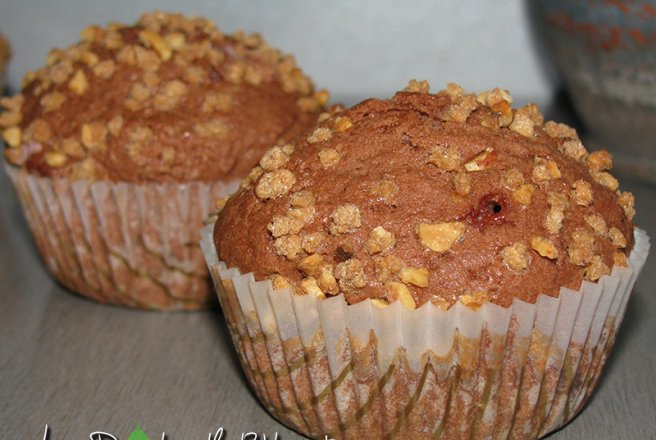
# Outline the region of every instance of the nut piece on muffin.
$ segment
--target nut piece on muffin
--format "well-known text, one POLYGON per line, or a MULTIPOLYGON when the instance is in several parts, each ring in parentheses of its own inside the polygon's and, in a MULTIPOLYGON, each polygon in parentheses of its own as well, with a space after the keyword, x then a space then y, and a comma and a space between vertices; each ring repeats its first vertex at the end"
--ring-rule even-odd
POLYGON ((317 91, 291 57, 267 45, 258 34, 223 34, 207 19, 157 12, 144 15, 135 25, 90 26, 81 32, 82 41, 64 50, 51 50, 45 67, 26 75, 22 93, 1 99, 0 127, 7 147, 3 155, 36 242, 50 271, 69 289, 100 301, 150 309, 193 309, 209 305, 214 300, 206 267, 197 244, 198 232, 217 199, 232 193, 269 146, 282 143, 316 123, 328 97, 326 91, 317 91))
POLYGON ((244 273, 252 272, 257 280, 271 278, 277 286, 291 285, 296 294, 311 294, 323 299, 341 293, 350 305, 368 298, 383 307, 396 300, 411 309, 430 302, 446 310, 458 301, 475 309, 488 301, 507 308, 516 298, 533 304, 541 294, 557 297, 562 286, 577 290, 583 280, 596 281, 616 266, 624 266, 633 245, 633 194, 619 190, 617 180, 609 173, 613 158, 605 151, 587 152, 573 128, 544 119, 534 103, 514 110, 510 93, 498 88, 475 96, 454 83, 436 94, 429 94, 427 82, 411 81, 407 88, 388 100, 371 99, 324 119, 310 134, 269 150, 242 189, 228 200, 215 225, 215 243, 219 259, 244 273))
POLYGON ((62 176, 77 179, 141 182, 149 181, 232 180, 244 177, 270 145, 287 139, 314 122, 327 99, 326 91, 315 92, 311 82, 296 65, 293 58, 267 45, 258 34, 223 34, 209 20, 155 12, 144 16, 134 25, 111 24, 107 27, 91 26, 81 32, 82 41, 64 50, 51 50, 45 67, 25 75, 23 92, 0 102, 6 110, 0 116, 0 128, 9 147, 4 153, 8 162, 44 176, 62 176))

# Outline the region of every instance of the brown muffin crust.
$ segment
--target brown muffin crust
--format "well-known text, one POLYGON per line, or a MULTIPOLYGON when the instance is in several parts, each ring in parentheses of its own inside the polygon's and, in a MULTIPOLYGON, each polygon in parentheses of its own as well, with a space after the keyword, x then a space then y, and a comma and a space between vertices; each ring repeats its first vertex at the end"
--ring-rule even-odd
POLYGON ((369 100, 328 118, 306 137, 297 137, 291 145, 269 151, 238 192, 226 202, 215 226, 215 241, 220 259, 244 272, 253 272, 257 279, 272 278, 276 287, 291 284, 297 294, 335 295, 342 292, 349 304, 372 298, 378 306, 398 300, 412 309, 429 301, 445 309, 459 300, 475 308, 487 301, 508 307, 515 298, 534 303, 540 293, 556 296, 562 286, 578 289, 583 279, 595 281, 616 264, 623 266, 633 244, 633 195, 617 191, 617 182, 607 171, 612 165, 611 156, 603 150, 588 155, 573 129, 553 122, 545 122, 535 105, 511 110, 511 96, 500 88, 475 96, 452 84, 438 94, 428 94, 428 83, 414 81, 390 100, 369 100))
POLYGON ((66 176, 74 179, 107 180, 135 182, 151 181, 230 180, 243 177, 255 164, 267 147, 290 138, 301 130, 314 123, 328 97, 325 91, 315 92, 311 82, 296 65, 292 57, 268 46, 259 35, 224 35, 206 19, 154 12, 144 15, 134 26, 111 24, 105 28, 91 26, 81 32, 82 41, 64 50, 52 50, 45 68, 26 74, 22 93, 0 101, 5 110, 0 116, 0 123, 7 146, 5 156, 8 162, 45 176, 66 176))

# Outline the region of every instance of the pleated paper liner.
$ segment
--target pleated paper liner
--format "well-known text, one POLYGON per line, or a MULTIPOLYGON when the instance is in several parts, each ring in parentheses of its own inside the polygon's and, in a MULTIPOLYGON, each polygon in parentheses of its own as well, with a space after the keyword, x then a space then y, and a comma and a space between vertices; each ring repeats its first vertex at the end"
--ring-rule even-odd
POLYGON ((38 248, 48 269, 58 281, 72 291, 101 302, 148 309, 183 310, 203 308, 215 302, 208 273, 197 240, 199 231, 217 199, 230 194, 237 188, 238 182, 147 183, 143 184, 126 183, 75 181, 34 176, 22 169, 4 166, 12 181, 38 248))
POLYGON ((413 311, 403 308, 398 301, 381 310, 367 301, 348 306, 342 295, 321 301, 310 295, 293 295, 290 289, 274 290, 270 281, 255 281, 252 273, 243 274, 217 260, 211 226, 204 228, 201 244, 246 376, 267 410, 281 422, 306 436, 323 439, 325 434, 334 438, 475 439, 536 439, 564 425, 580 411, 596 385, 622 319, 630 293, 649 251, 649 239, 643 230, 635 229, 636 242, 626 268, 615 267, 610 275, 602 277, 597 283, 584 282, 579 291, 562 288, 558 298, 541 295, 534 305, 517 300, 508 309, 489 303, 474 311, 459 302, 446 312, 428 303, 413 311))

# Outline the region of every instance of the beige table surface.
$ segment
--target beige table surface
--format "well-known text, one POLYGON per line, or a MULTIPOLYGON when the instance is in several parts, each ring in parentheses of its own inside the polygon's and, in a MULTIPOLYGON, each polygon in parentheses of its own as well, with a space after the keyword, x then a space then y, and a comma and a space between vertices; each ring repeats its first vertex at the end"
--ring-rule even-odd
MULTIPOLYGON (((245 382, 220 312, 172 313, 145 312, 100 305, 70 293, 51 279, 41 263, 6 175, 0 171, 0 439, 42 439, 45 425, 50 427, 49 439, 87 439, 94 430, 108 432, 122 440, 139 424, 152 440, 161 438, 164 431, 168 440, 207 439, 209 433, 224 428, 223 439, 242 439, 242 433, 253 431, 266 434, 267 438, 294 439, 300 437, 278 423, 264 411, 245 382)), ((653 251, 634 290, 616 345, 595 395, 582 414, 562 430, 550 436, 550 440, 577 439, 656 439, 656 257, 653 251)), ((637 224, 656 238, 656 186, 631 179, 630 173, 617 172, 622 187, 635 193, 638 209, 637 224)))

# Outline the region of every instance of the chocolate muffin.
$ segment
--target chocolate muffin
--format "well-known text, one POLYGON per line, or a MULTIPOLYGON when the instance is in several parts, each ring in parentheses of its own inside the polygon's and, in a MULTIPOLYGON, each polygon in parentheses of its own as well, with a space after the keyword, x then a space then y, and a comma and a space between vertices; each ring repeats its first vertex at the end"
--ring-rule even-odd
POLYGON ((209 280, 197 243, 197 232, 216 199, 232 192, 269 146, 286 141, 315 122, 327 99, 326 91, 315 92, 311 82, 296 65, 293 58, 267 45, 259 35, 223 34, 207 19, 157 12, 145 15, 134 25, 89 26, 80 33, 83 40, 64 50, 51 50, 46 66, 25 76, 23 91, 0 102, 6 110, 0 114, 0 125, 7 147, 4 153, 13 180, 28 212, 28 220, 52 273, 68 288, 99 300, 140 307, 170 309, 203 307, 211 300, 209 280), (50 187, 34 195, 35 182, 50 187), (34 203, 39 194, 46 199, 34 203), (58 207, 43 209, 53 202, 58 207))
POLYGON ((428 83, 414 81, 389 100, 371 99, 325 118, 311 131, 287 144, 270 149, 236 194, 227 200, 213 228, 206 227, 202 243, 234 341, 249 381, 268 410, 284 423, 310 437, 363 438, 497 438, 534 439, 557 429, 578 413, 593 390, 620 323, 632 285, 645 260, 649 245, 648 237, 633 226, 634 202, 632 194, 618 190, 618 182, 608 171, 613 163, 607 151, 587 152, 573 128, 545 120, 534 104, 513 110, 509 93, 499 88, 474 96, 453 83, 437 94, 428 93, 428 83))
POLYGON ((321 123, 308 138, 294 140, 289 158, 279 146, 268 152, 261 163, 264 173, 250 189, 240 191, 227 204, 214 232, 219 256, 228 266, 253 273, 258 280, 280 275, 306 294, 317 287, 325 296, 343 293, 349 305, 370 298, 388 302, 408 293, 407 304, 423 305, 427 300, 448 308, 461 298, 509 306, 515 298, 534 303, 539 294, 557 296, 562 286, 577 290, 583 279, 595 281, 616 264, 624 265, 633 244, 633 195, 619 191, 617 181, 607 172, 613 164, 606 150, 588 154, 573 130, 558 123, 546 122, 534 104, 512 111, 510 95, 499 89, 478 96, 468 95, 454 84, 444 92, 434 95, 409 91, 400 92, 390 100, 369 100, 321 123))

